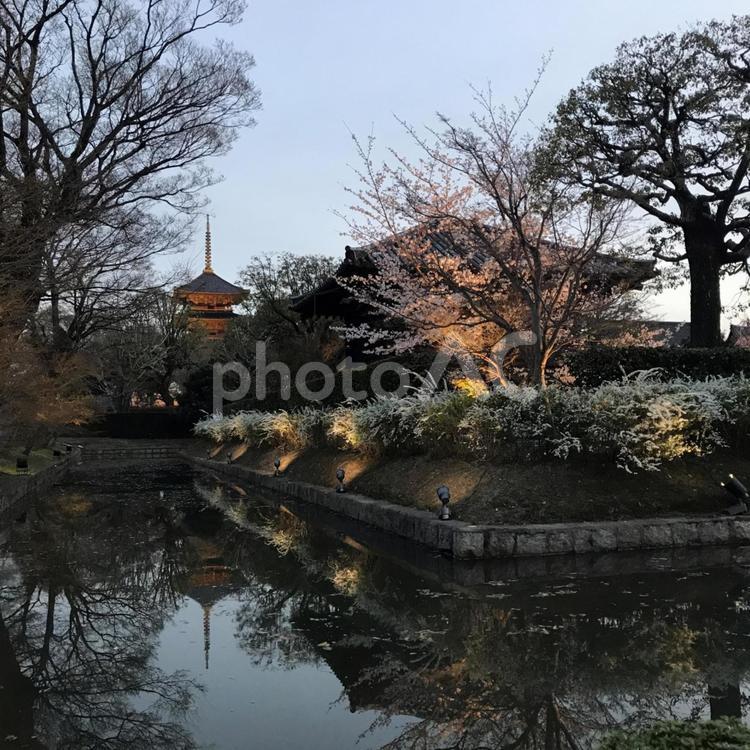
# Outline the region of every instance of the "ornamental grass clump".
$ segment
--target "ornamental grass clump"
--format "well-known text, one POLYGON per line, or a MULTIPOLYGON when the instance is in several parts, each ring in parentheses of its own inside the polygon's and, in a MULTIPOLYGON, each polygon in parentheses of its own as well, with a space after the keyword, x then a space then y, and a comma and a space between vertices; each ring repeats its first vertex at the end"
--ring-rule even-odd
POLYGON ((361 404, 341 405, 333 411, 328 432, 331 441, 336 447, 364 452, 377 455, 390 452, 405 451, 417 452, 418 440, 416 433, 416 421, 421 400, 411 396, 402 398, 383 396, 361 404))
POLYGON ((193 433, 198 437, 208 439, 215 443, 222 443, 229 440, 229 420, 218 414, 213 414, 198 422, 193 429, 193 433))
POLYGON ((387 395, 362 403, 345 403, 331 410, 309 407, 289 412, 242 412, 226 417, 210 416, 196 425, 195 434, 219 443, 234 439, 255 447, 274 446, 296 449, 329 445, 370 454, 407 453, 443 454, 447 452, 476 459, 516 460, 529 456, 566 460, 578 455, 611 460, 628 472, 659 470, 663 463, 689 455, 703 455, 746 438, 750 424, 750 380, 742 376, 697 381, 685 378, 662 380, 655 371, 646 371, 590 389, 556 386, 544 390, 518 387, 477 395, 461 391, 417 390, 402 398, 387 395))
POLYGON ((460 425, 460 436, 463 444, 476 455, 483 457, 517 456, 519 445, 535 446, 537 451, 564 459, 568 458, 571 452, 580 452, 582 448, 580 433, 587 422, 582 404, 583 395, 576 389, 554 387, 542 391, 532 388, 519 388, 505 389, 477 399, 466 411, 460 425))
POLYGON ((321 443, 327 428, 328 414, 322 410, 311 407, 306 407, 292 412, 280 411, 267 414, 267 418, 263 424, 265 434, 262 440, 262 444, 291 449, 303 449, 321 443))
POLYGON ((275 412, 245 411, 226 417, 213 415, 199 422, 194 429, 194 434, 216 442, 239 441, 251 447, 277 447, 291 449, 302 449, 320 442, 327 429, 328 415, 321 410, 308 407, 293 412, 279 411, 275 412))
POLYGON ((460 453, 470 453, 470 448, 463 439, 464 420, 477 399, 468 393, 460 392, 443 392, 430 399, 421 399, 412 404, 412 416, 414 420, 415 447, 426 453, 443 454, 447 452, 460 453))

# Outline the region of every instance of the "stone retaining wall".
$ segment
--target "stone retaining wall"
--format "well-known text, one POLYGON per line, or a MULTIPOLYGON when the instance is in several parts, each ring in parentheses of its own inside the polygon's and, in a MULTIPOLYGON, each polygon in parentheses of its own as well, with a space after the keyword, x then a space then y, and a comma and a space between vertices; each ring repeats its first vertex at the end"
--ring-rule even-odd
POLYGON ((181 458, 182 454, 178 447, 171 447, 162 445, 138 447, 117 447, 107 448, 98 446, 83 446, 80 453, 81 461, 86 462, 92 461, 147 460, 159 460, 181 458))
POLYGON ((353 492, 337 493, 333 489, 261 474, 246 467, 194 457, 184 457, 197 466, 213 470, 330 510, 382 530, 444 552, 460 559, 495 559, 555 555, 613 552, 652 549, 665 549, 723 545, 750 544, 750 516, 700 516, 577 523, 543 524, 522 526, 474 525, 455 520, 439 521, 434 513, 374 499, 353 492))
POLYGON ((33 475, 23 476, 5 476, 0 479, 0 513, 4 513, 16 503, 25 498, 39 494, 48 490, 56 483, 64 479, 70 470, 71 459, 65 457, 63 460, 33 475))

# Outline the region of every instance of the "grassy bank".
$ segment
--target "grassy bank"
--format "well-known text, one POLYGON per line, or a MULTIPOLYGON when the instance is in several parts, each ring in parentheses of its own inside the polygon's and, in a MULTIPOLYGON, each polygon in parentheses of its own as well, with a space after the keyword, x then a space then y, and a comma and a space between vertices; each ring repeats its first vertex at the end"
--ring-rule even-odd
POLYGON ((289 478, 332 486, 337 466, 343 465, 352 488, 369 495, 420 507, 434 507, 436 486, 449 484, 458 518, 478 523, 512 523, 605 520, 721 511, 728 502, 719 484, 730 472, 750 482, 750 381, 742 376, 696 380, 682 378, 663 380, 649 371, 591 389, 554 387, 541 391, 526 387, 476 395, 456 391, 418 392, 403 398, 383 398, 326 409, 309 407, 291 412, 242 412, 224 417, 209 417, 196 425, 195 434, 220 450, 232 445, 235 458, 263 471, 272 471, 273 457, 281 454, 289 478))
POLYGON ((715 513, 724 509, 727 498, 718 483, 731 472, 750 480, 750 458, 731 451, 719 451, 709 459, 689 457, 669 463, 661 471, 634 475, 623 472, 610 462, 544 462, 535 464, 472 462, 457 458, 419 456, 397 457, 377 457, 325 448, 286 451, 252 448, 240 443, 229 443, 218 448, 207 442, 197 451, 203 456, 211 449, 217 460, 225 461, 230 450, 235 462, 266 474, 272 474, 274 458, 280 456, 282 472, 286 478, 326 486, 334 486, 336 469, 341 466, 345 468, 348 487, 353 491, 405 505, 430 509, 437 508, 435 489, 445 482, 451 489, 455 518, 474 523, 547 523, 571 521, 588 521, 715 513))
MULTIPOLYGON (((32 475, 49 467, 60 459, 53 456, 52 449, 45 448, 34 450, 28 455, 28 473, 32 475)), ((0 474, 17 475, 16 464, 16 459, 21 453, 20 449, 17 451, 8 451, 0 452, 0 474)))

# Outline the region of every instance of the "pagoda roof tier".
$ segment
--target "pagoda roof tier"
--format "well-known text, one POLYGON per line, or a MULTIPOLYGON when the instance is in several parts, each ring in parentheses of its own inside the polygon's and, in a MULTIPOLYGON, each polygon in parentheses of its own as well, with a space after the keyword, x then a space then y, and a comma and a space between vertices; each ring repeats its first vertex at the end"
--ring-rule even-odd
POLYGON ((222 295, 233 297, 239 300, 245 297, 247 293, 245 290, 227 281, 211 271, 205 271, 196 278, 184 285, 180 286, 175 289, 176 294, 181 296, 191 294, 199 294, 222 295))

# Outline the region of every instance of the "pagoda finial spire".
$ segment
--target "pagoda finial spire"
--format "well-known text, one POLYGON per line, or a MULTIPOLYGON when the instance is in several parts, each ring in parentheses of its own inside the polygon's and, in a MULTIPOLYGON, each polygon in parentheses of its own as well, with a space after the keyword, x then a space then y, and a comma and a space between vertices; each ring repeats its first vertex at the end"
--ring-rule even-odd
POLYGON ((205 265, 204 272, 211 273, 213 272, 212 265, 212 259, 211 236, 209 215, 206 213, 206 225, 205 248, 205 265))
POLYGON ((210 621, 211 609, 210 605, 203 605, 204 629, 204 645, 205 669, 208 670, 209 668, 210 640, 210 621))

